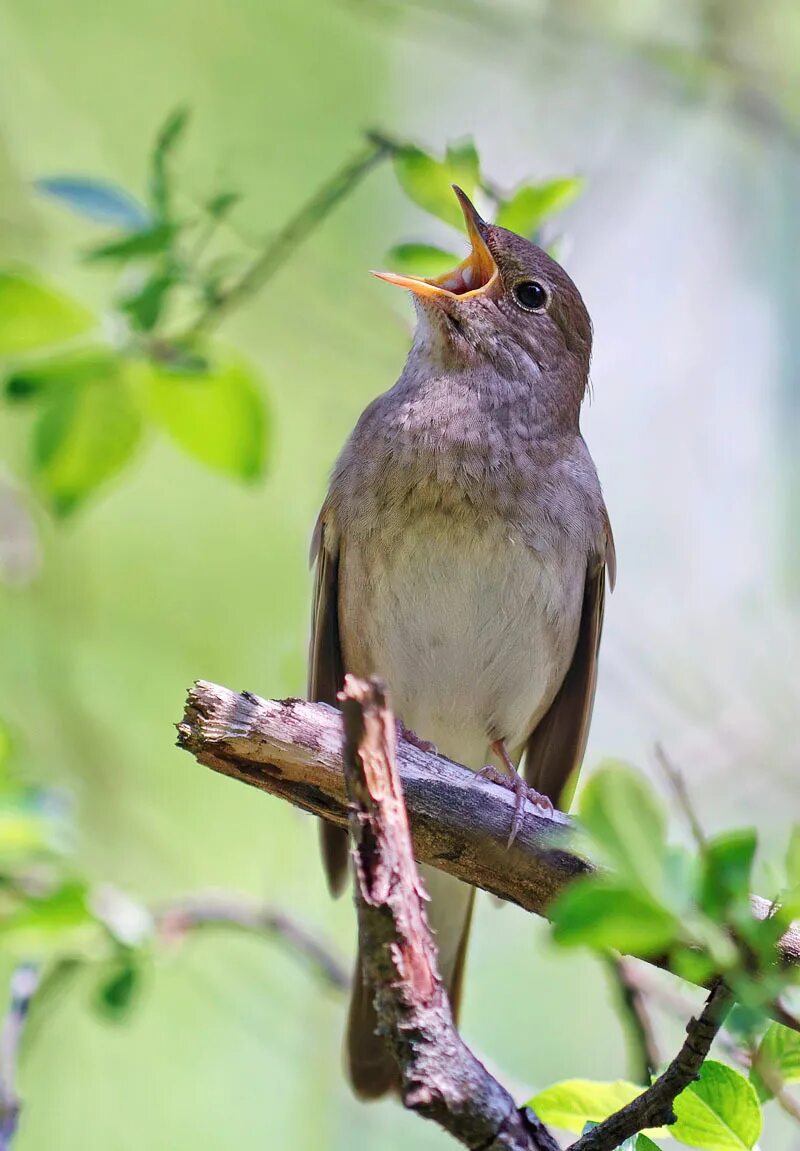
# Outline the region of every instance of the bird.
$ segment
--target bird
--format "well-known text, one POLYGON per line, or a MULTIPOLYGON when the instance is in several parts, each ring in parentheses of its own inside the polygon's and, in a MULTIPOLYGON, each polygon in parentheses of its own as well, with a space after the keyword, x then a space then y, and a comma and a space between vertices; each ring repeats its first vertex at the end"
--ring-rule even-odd
MULTIPOLYGON (((465 221, 471 252, 454 270, 435 278, 376 271, 377 276, 412 293, 418 323, 398 382, 366 407, 337 460, 313 535, 314 588, 308 698, 335 705, 346 673, 381 677, 403 730, 465 766, 515 790, 512 839, 529 799, 547 810, 568 806, 585 750, 596 686, 606 584, 613 590, 616 564, 613 536, 595 466, 580 431, 580 412, 588 389, 593 330, 587 308, 571 277, 549 254, 528 239, 483 220, 465 192, 454 186, 465 221)), ((475 889, 431 866, 420 866, 428 896, 427 918, 436 940, 440 972, 457 1020, 475 889)), ((377 1029, 373 999, 357 956, 344 1046, 347 1070, 355 1095, 370 1100, 400 1089, 398 1068, 377 1029)), ((347 880, 348 848, 346 831, 323 822, 321 848, 330 891, 338 895, 347 880)))

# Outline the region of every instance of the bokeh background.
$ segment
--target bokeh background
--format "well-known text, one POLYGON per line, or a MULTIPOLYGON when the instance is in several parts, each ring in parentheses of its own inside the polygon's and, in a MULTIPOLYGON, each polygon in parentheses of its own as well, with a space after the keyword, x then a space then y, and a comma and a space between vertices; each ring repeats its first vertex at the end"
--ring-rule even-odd
MULTIPOLYGON (((103 174, 138 192, 154 131, 171 107, 185 102, 194 116, 180 159, 182 189, 201 197, 223 179, 245 196, 236 217, 242 233, 261 237, 278 226, 377 127, 436 148, 471 133, 496 183, 582 173, 587 189, 559 222, 566 262, 596 323, 593 394, 582 423, 604 484, 617 541, 620 581, 608 607, 597 706, 586 772, 605 755, 626 758, 657 778, 652 749, 658 739, 683 768, 707 828, 754 823, 777 851, 797 813, 800 785, 797 735, 800 556, 798 437, 800 433, 800 6, 793 0, 658 0, 369 3, 316 0, 141 0, 140 4, 0 0, 0 262, 31 265, 101 310, 109 283, 75 257, 94 231, 32 191, 33 179, 62 172, 103 174)), ((366 274, 400 238, 441 239, 436 224, 408 203, 386 165, 370 176, 266 287, 227 319, 223 336, 259 365, 271 417, 268 477, 249 489, 211 473, 152 434, 129 470, 69 522, 56 522, 23 490, 38 545, 0 595, 0 713, 11 728, 19 771, 74 797, 76 869, 151 901, 205 888, 232 888, 287 908, 348 955, 354 939, 352 906, 328 902, 316 856, 316 829, 307 818, 200 768, 172 746, 187 684, 202 677, 271 697, 303 693, 309 608, 308 539, 334 457, 363 406, 396 379, 409 341, 411 305, 366 274)), ((116 1025, 90 1011, 91 981, 78 979, 29 1032, 24 1053, 19 1151, 273 1147, 346 1149, 448 1146, 444 1136, 389 1103, 365 1108, 350 1100, 340 1070, 343 1001, 272 942, 222 933, 198 937, 151 967, 138 1008, 116 1025)), ((537 1089, 566 1076, 624 1076, 624 1044, 604 973, 592 959, 555 952, 543 925, 482 900, 474 930, 464 1017, 465 1037, 514 1084, 537 1089)), ((25 481, 24 419, 4 412, 0 438, 6 475, 25 481)), ((800 1146, 789 1126, 773 1118, 763 1146, 778 1151, 800 1146)))

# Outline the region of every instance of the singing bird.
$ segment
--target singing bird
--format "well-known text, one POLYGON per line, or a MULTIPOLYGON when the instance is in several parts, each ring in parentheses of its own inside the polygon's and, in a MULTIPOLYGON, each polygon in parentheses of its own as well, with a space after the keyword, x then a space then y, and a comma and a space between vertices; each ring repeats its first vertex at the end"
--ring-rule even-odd
MULTIPOLYGON (((382 676, 402 724, 443 754, 499 783, 505 778, 518 795, 512 835, 528 798, 549 808, 567 805, 584 752, 595 690, 606 577, 613 589, 616 556, 596 469, 580 431, 579 414, 588 385, 593 326, 579 291, 562 267, 529 240, 483 221, 466 195, 455 187, 464 215, 472 252, 450 273, 434 279, 377 272, 383 279, 413 292, 418 320, 410 352, 398 382, 366 408, 339 457, 316 525, 312 550, 316 571, 309 681, 309 698, 335 704, 345 673, 382 676)), ((455 1016, 458 1010, 475 889, 432 867, 420 868, 431 900, 426 910, 455 1016)), ((357 1095, 372 1099, 398 1086, 398 1071, 376 1028, 375 1012, 358 957, 355 970, 346 1041, 349 1076, 357 1095)), ((321 845, 331 891, 341 891, 347 872, 347 833, 323 823, 321 845)))

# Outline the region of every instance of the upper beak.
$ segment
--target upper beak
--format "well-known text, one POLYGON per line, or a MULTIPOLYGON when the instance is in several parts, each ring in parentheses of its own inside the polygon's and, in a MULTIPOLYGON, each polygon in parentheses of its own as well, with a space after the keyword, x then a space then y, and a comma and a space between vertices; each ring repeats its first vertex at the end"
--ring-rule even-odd
POLYGON ((461 205, 472 249, 468 257, 450 272, 436 278, 428 278, 384 272, 372 272, 378 277, 398 286, 409 289, 417 295, 426 298, 471 298, 485 293, 499 275, 497 265, 485 241, 484 236, 487 226, 466 194, 454 184, 453 189, 461 205))

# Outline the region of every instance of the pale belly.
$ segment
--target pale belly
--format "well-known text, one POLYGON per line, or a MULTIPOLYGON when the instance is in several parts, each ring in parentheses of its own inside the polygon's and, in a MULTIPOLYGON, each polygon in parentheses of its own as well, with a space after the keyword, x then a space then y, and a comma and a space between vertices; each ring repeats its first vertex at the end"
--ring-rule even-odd
POLYGON ((378 674, 387 682, 394 708, 409 728, 435 743, 441 752, 475 770, 486 764, 490 742, 503 737, 510 749, 519 748, 551 703, 571 662, 577 635, 583 589, 581 556, 543 558, 499 527, 477 532, 474 525, 458 524, 433 511, 387 541, 379 535, 344 540, 340 573, 340 622, 346 669, 357 674, 378 674))

